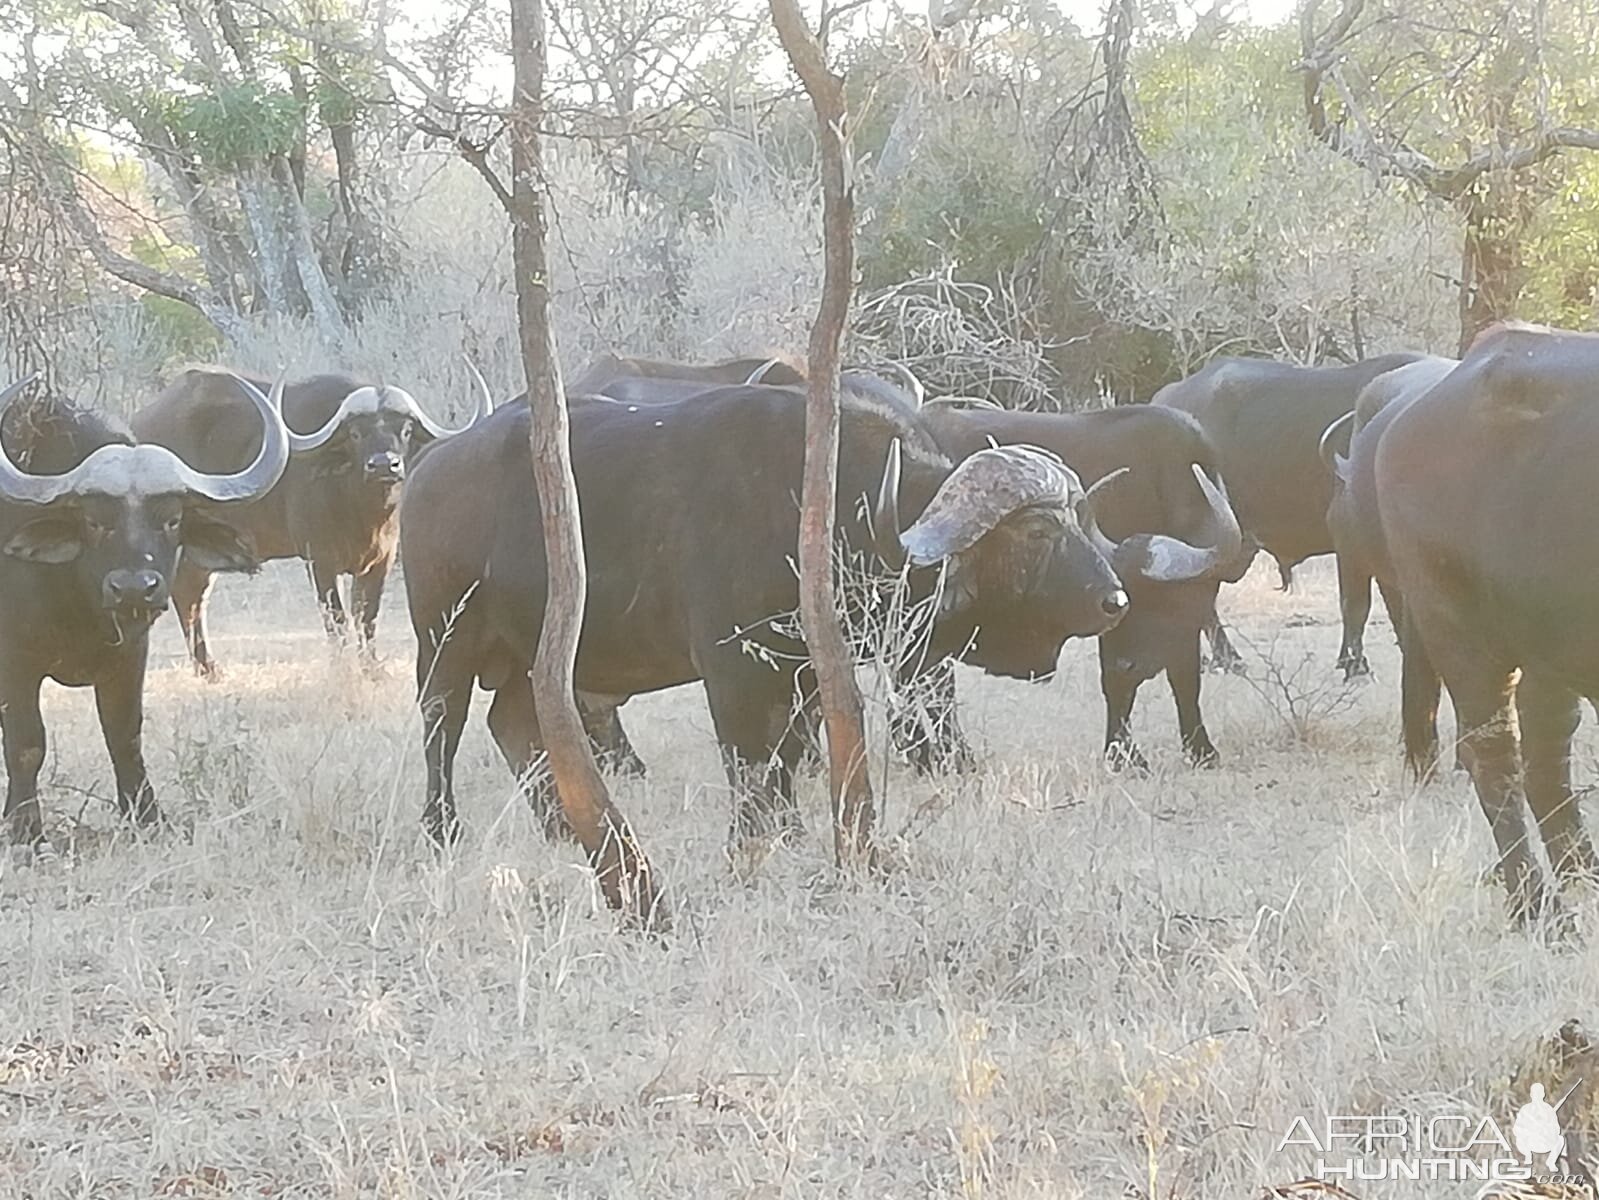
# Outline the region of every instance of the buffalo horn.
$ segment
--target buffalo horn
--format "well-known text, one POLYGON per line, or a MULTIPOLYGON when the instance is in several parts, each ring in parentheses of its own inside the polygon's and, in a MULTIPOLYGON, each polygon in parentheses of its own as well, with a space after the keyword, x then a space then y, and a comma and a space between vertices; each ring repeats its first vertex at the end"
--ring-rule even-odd
POLYGON ((948 476, 916 522, 900 539, 913 565, 929 565, 968 549, 1010 514, 1029 505, 1052 503, 1068 506, 1083 490, 1079 479, 1059 458, 1035 446, 1008 445, 982 450, 964 460, 948 476))
POLYGON ((463 355, 464 360, 477 388, 478 404, 473 419, 473 424, 494 412, 494 403, 491 390, 485 378, 470 357, 463 355))
POLYGON ((902 450, 900 440, 895 437, 890 445, 873 513, 873 533, 879 556, 885 561, 896 568, 904 562, 898 501, 898 495, 902 471, 902 450))
POLYGON ((1335 479, 1346 479, 1348 458, 1338 453, 1335 443, 1342 431, 1348 431, 1351 437, 1356 413, 1352 411, 1341 416, 1328 425, 1318 441, 1318 452, 1324 464, 1335 479))
MULTIPOLYGON (((280 413, 284 380, 277 381, 269 398, 248 381, 238 380, 264 421, 262 445, 254 461, 240 473, 219 475, 196 471, 170 450, 160 446, 114 444, 100 447, 65 475, 38 476, 19 469, 0 446, 0 497, 40 506, 68 496, 91 494, 130 496, 177 494, 194 495, 218 502, 249 500, 260 496, 277 483, 289 461, 289 440, 280 413)), ((0 395, 0 416, 20 389, 15 384, 0 395)))
POLYGON ((1087 489, 1080 522, 1086 535, 1098 551, 1109 560, 1115 555, 1118 545, 1102 532, 1098 519, 1097 506, 1109 490, 1118 481, 1129 474, 1130 468, 1122 467, 1103 476, 1087 489))
POLYGON ((901 383, 914 400, 918 409, 926 403, 926 395, 924 386, 910 370, 899 363, 892 361, 886 364, 887 369, 898 378, 901 383))
POLYGON ((1224 485, 1212 482, 1198 464, 1191 464, 1191 470, 1208 504, 1208 545, 1195 545, 1172 536, 1161 534, 1138 534, 1123 540, 1116 550, 1114 564, 1120 572, 1136 573, 1153 582, 1183 582, 1205 578, 1220 578, 1242 553, 1244 546, 1243 533, 1226 495, 1224 485))
POLYGON ((752 372, 745 381, 746 386, 760 385, 768 373, 781 364, 781 359, 773 358, 765 361, 752 372))
POLYGON ((492 398, 485 387, 480 389, 475 414, 464 426, 454 429, 440 425, 428 416, 409 392, 396 386, 363 386, 349 393, 326 424, 311 434, 300 434, 290 431, 291 448, 298 453, 306 453, 318 449, 329 441, 345 421, 355 416, 389 412, 414 420, 434 439, 446 438, 463 431, 493 411, 492 398))

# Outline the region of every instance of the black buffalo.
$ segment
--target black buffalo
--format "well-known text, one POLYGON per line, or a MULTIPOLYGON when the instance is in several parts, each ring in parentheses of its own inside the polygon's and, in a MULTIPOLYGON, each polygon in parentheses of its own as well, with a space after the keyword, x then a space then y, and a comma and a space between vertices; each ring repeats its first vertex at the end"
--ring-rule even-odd
POLYGON ((1452 696, 1478 798, 1491 826, 1513 910, 1520 918, 1558 908, 1532 849, 1524 811, 1530 807, 1557 878, 1594 877, 1599 865, 1572 783, 1572 739, 1581 717, 1580 698, 1599 698, 1599 525, 1593 520, 1595 465, 1599 460, 1599 335, 1513 326, 1492 328, 1477 339, 1454 370, 1396 415, 1376 448, 1375 476, 1381 519, 1406 614, 1452 696))
POLYGON ((1109 557, 1132 601, 1127 618, 1099 638, 1101 682, 1106 708, 1106 751, 1113 764, 1146 765, 1131 734, 1131 713, 1139 684, 1165 672, 1175 700, 1181 738, 1191 760, 1207 766, 1218 760, 1200 710, 1200 632, 1213 612, 1219 583, 1240 579, 1252 561, 1228 500, 1214 449, 1194 419, 1175 410, 1138 406, 1076 414, 1016 412, 989 407, 933 404, 924 415, 940 446, 957 461, 991 444, 1029 443, 1056 452, 1087 486, 1117 475, 1096 504, 1102 530, 1114 544, 1109 557))
MULTIPOLYGON (((261 561, 290 558, 306 559, 328 634, 339 637, 352 622, 359 645, 370 646, 397 539, 398 498, 413 449, 454 432, 432 421, 408 392, 394 386, 375 386, 348 375, 326 374, 291 383, 284 394, 283 415, 290 432, 292 459, 279 484, 257 502, 239 511, 235 520, 250 535, 261 561), (352 576, 349 618, 339 592, 340 575, 352 576)), ((257 452, 261 437, 240 377, 216 368, 192 368, 179 375, 156 400, 135 415, 131 425, 139 441, 165 446, 208 471, 235 470, 257 452)), ((171 587, 174 604, 197 669, 210 676, 217 668, 207 638, 205 609, 214 571, 186 556, 171 587)), ((479 376, 478 418, 493 408, 479 376)))
MULTIPOLYGON (((804 440, 805 399, 790 389, 739 385, 678 402, 640 407, 599 400, 573 402, 570 440, 590 579, 575 681, 586 692, 621 698, 702 679, 730 777, 740 795, 735 829, 745 836, 793 821, 792 773, 802 745, 791 720, 797 693, 808 688, 792 623, 798 592, 794 567, 804 440)), ((840 544, 881 578, 905 562, 914 594, 940 596, 930 647, 935 657, 969 648, 968 659, 995 673, 1028 677, 1051 672, 1065 638, 1103 633, 1124 615, 1128 598, 1094 539, 1091 506, 1074 474, 1041 450, 1010 448, 980 452, 957 467, 942 453, 912 407, 845 389, 838 473, 840 544), (915 519, 901 535, 900 513, 915 519)), ((418 641, 417 671, 428 777, 425 825, 441 841, 457 835, 452 767, 475 681, 496 693, 487 721, 511 769, 524 779, 542 751, 527 673, 543 618, 545 579, 539 512, 527 452, 527 409, 516 404, 420 458, 403 502, 400 538, 410 610, 418 641)), ((529 796, 549 817, 549 798, 542 786, 529 796)))
POLYGON ((150 625, 165 608, 178 558, 209 570, 249 570, 256 562, 248 537, 230 521, 241 505, 265 494, 282 475, 291 453, 278 408, 281 390, 269 398, 249 384, 242 385, 257 423, 265 428, 257 453, 235 474, 199 472, 164 447, 137 445, 127 431, 98 415, 56 401, 11 409, 24 384, 14 384, 0 396, 0 633, 0 713, 8 778, 5 810, 10 838, 32 844, 44 839, 36 782, 47 748, 38 695, 46 677, 71 687, 92 686, 115 776, 118 806, 123 815, 147 824, 159 815, 142 754, 143 691, 150 625))
MULTIPOLYGON (((1246 534, 1276 560, 1284 588, 1290 585, 1293 567, 1311 557, 1334 552, 1326 520, 1332 485, 1320 461, 1318 448, 1322 434, 1337 419, 1353 410, 1359 392, 1377 376, 1422 357, 1411 352, 1381 355, 1350 366, 1302 367, 1269 360, 1228 357, 1216 359, 1193 375, 1161 388, 1152 403, 1185 411, 1197 419, 1217 451, 1235 510, 1246 534)), ((1213 648, 1220 663, 1235 661, 1237 657, 1218 627, 1213 628, 1213 648)))
POLYGON ((1354 410, 1329 426, 1321 441, 1322 454, 1334 492, 1325 517, 1337 558, 1342 634, 1338 663, 1348 680, 1370 673, 1364 651, 1364 632, 1370 614, 1372 584, 1375 579, 1396 632, 1402 631, 1402 608, 1380 520, 1375 481, 1375 457, 1379 441, 1397 414, 1457 366, 1457 359, 1426 357, 1379 376, 1361 391, 1354 410), (1348 455, 1338 453, 1339 443, 1348 444, 1348 455))

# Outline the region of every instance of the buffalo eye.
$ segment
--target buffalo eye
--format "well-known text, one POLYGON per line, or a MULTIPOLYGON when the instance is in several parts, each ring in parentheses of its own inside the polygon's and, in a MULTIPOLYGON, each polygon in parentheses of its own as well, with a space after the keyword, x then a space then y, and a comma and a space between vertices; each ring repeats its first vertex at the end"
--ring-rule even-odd
POLYGON ((182 520, 181 514, 168 517, 163 523, 163 532, 170 537, 177 538, 181 532, 182 520))

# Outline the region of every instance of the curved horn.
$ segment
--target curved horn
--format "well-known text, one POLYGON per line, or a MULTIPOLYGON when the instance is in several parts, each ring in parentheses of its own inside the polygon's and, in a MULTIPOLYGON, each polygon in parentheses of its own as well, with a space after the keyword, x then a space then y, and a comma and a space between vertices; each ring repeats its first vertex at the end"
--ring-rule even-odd
MULTIPOLYGON (((7 499, 25 502, 48 502, 34 500, 34 495, 43 492, 55 483, 55 479, 30 475, 16 467, 0 444, 0 495, 7 499)), ((10 384, 0 395, 0 419, 18 395, 39 377, 36 373, 10 384)))
POLYGON ((902 471, 902 452, 900 438, 894 438, 890 445, 873 512, 873 534, 879 557, 896 569, 903 564, 905 556, 901 535, 898 495, 902 471))
POLYGON ((1079 522, 1090 541, 1101 554, 1109 560, 1116 552, 1119 544, 1103 533, 1098 520, 1097 506, 1110 488, 1130 473, 1130 467, 1121 467, 1103 476, 1087 489, 1079 522))
POLYGON ((478 396, 478 405, 473 417, 473 424, 493 413, 495 407, 491 390, 486 380, 469 356, 463 355, 465 363, 475 382, 478 396))
POLYGON ((982 450, 961 462, 948 476, 916 522, 900 539, 913 565, 929 565, 967 549, 1017 509, 1036 504, 1069 505, 1083 493, 1080 479, 1056 457, 1036 447, 1025 445, 1009 445, 982 450))
MULTIPOLYGON (((218 475, 195 471, 182 463, 181 477, 190 491, 211 500, 221 502, 249 500, 262 495, 277 483, 287 466, 291 454, 288 430, 281 413, 287 376, 279 376, 269 395, 263 395, 256 385, 239 377, 235 377, 256 407, 263 421, 262 445, 254 461, 242 471, 231 475, 218 475)), ((136 447, 136 449, 156 449, 156 447, 136 447)))
MULTIPOLYGON (((0 446, 0 495, 15 501, 43 505, 67 496, 90 492, 113 495, 193 494, 218 502, 254 499, 269 489, 281 478, 290 456, 288 434, 279 411, 284 383, 280 378, 269 398, 248 381, 238 380, 261 415, 265 426, 261 447, 254 461, 241 472, 221 476, 194 470, 168 448, 152 445, 107 444, 90 453, 77 467, 64 475, 38 476, 19 470, 0 446)), ((0 416, 20 388, 15 384, 0 395, 0 416)))
POLYGON ((305 453, 319 448, 331 439, 344 422, 354 416, 386 411, 403 415, 415 421, 434 439, 447 438, 463 431, 492 411, 492 398, 485 387, 480 390, 474 416, 465 424, 454 430, 441 425, 427 415, 409 392, 397 386, 368 386, 358 387, 347 395, 329 421, 313 433, 302 435, 289 431, 291 448, 298 453, 305 453))
POLYGON ((1190 465, 1193 475, 1208 504, 1210 544, 1199 546, 1165 534, 1139 534, 1124 540, 1117 550, 1117 568, 1133 571, 1154 582, 1181 582, 1221 576, 1240 556, 1244 548, 1243 533, 1226 495, 1224 485, 1212 482, 1198 463, 1190 465))
POLYGON ((761 384, 767 374, 781 363, 781 359, 773 358, 764 362, 751 373, 744 382, 745 386, 761 384))
POLYGON ((887 369, 893 373, 913 398, 918 408, 922 407, 926 401, 925 388, 912 372, 900 363, 891 361, 886 364, 887 369))
POLYGON ((1334 478, 1343 480, 1347 473, 1347 456, 1339 454, 1333 445, 1342 430, 1348 427, 1352 439, 1355 412, 1351 411, 1339 417, 1328 425, 1318 441, 1318 452, 1322 461, 1334 478))

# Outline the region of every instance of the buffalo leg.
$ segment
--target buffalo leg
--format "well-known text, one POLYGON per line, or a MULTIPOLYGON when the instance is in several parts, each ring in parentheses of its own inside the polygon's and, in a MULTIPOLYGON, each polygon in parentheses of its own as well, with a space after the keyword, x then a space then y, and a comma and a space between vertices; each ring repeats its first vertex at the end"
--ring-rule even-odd
POLYGON ((1559 903, 1546 890, 1542 869, 1530 851, 1524 801, 1520 789, 1520 758, 1515 719, 1514 670, 1474 655, 1474 649, 1450 639, 1447 662, 1439 662, 1451 692, 1467 746, 1472 778, 1482 810, 1490 825, 1498 852, 1498 868, 1508 893, 1512 916, 1521 924, 1538 915, 1558 911, 1559 903))
POLYGON ((1199 636, 1196 630, 1190 644, 1167 664, 1167 679, 1174 699, 1180 735, 1185 752, 1192 763, 1204 767, 1217 766, 1220 757, 1204 725, 1200 702, 1201 690, 1201 673, 1199 636))
POLYGON ((1111 659, 1113 652, 1101 638, 1100 645, 1101 686, 1106 716, 1105 759, 1112 770, 1130 769, 1141 772, 1148 770, 1148 762, 1133 740, 1131 725, 1131 717, 1140 681, 1129 671, 1117 667, 1111 659))
POLYGON ((310 567, 313 586, 326 631, 331 638, 337 639, 343 636, 348 626, 348 619, 340 596, 339 573, 325 560, 313 559, 310 567))
POLYGON ((508 680, 497 689, 487 717, 489 729, 516 781, 519 789, 550 840, 571 839, 573 835, 557 796, 548 766, 535 709, 530 681, 526 674, 519 674, 508 680))
POLYGON ((440 846, 455 843, 461 837, 453 786, 453 772, 459 743, 470 709, 475 674, 457 660, 463 656, 451 652, 451 641, 445 640, 437 653, 418 645, 418 702, 422 717, 427 788, 422 824, 431 839, 440 846))
POLYGON ((1204 631, 1211 647, 1210 666, 1212 670, 1242 675, 1246 669, 1243 657, 1232 643, 1216 612, 1213 608, 1205 624, 1204 631))
POLYGON ((192 565, 186 560, 181 560, 174 576, 171 591, 175 610, 196 671, 204 677, 214 679, 217 675, 217 667, 209 649, 206 608, 214 580, 212 574, 192 565))
POLYGON ((1565 880, 1594 875, 1599 865, 1592 842, 1584 826, 1579 802, 1571 783, 1571 741, 1582 719, 1579 695, 1533 671, 1524 671, 1516 692, 1522 746, 1526 799, 1538 823, 1550 861, 1558 877, 1565 880))
POLYGON ((954 662, 946 657, 919 674, 906 676, 896 694, 890 717, 890 727, 893 743, 917 771, 924 774, 968 771, 975 765, 975 755, 958 721, 954 662))
MULTIPOLYGON (((1442 683, 1426 647, 1407 614, 1401 620, 1399 639, 1402 659, 1401 678, 1401 721, 1406 767, 1411 776, 1418 780, 1425 779, 1436 766, 1439 747, 1437 716, 1442 683)), ((1462 747, 1466 741, 1466 727, 1462 722, 1456 733, 1462 747)))
POLYGON ((358 644, 363 650, 372 651, 375 645, 375 629, 391 560, 384 558, 363 573, 353 578, 351 588, 351 617, 355 630, 358 644))
POLYGON ((37 793, 37 778, 46 754, 46 735, 39 704, 40 679, 20 680, 6 690, 0 706, 0 729, 8 778, 5 811, 10 839, 19 844, 38 844, 44 841, 42 819, 37 793))
POLYGON ((119 811, 125 817, 143 825, 153 824, 160 816, 154 793, 149 781, 142 750, 143 692, 146 662, 141 654, 136 663, 128 663, 95 685, 96 706, 104 740, 113 766, 119 811))
POLYGON ((600 765, 613 773, 642 778, 647 772, 646 766, 634 747, 620 719, 620 705, 612 703, 608 698, 588 696, 580 692, 578 696, 579 713, 600 765))
POLYGON ((756 839, 801 827, 793 792, 793 776, 803 745, 791 722, 789 698, 794 691, 788 679, 757 665, 729 672, 730 678, 706 679, 707 698, 729 780, 735 793, 734 835, 737 840, 756 839))
POLYGON ((1370 667, 1363 650, 1364 633, 1370 614, 1372 576, 1349 554, 1338 554, 1337 559, 1338 586, 1342 623, 1342 639, 1336 666, 1344 672, 1345 682, 1370 674, 1370 667))

